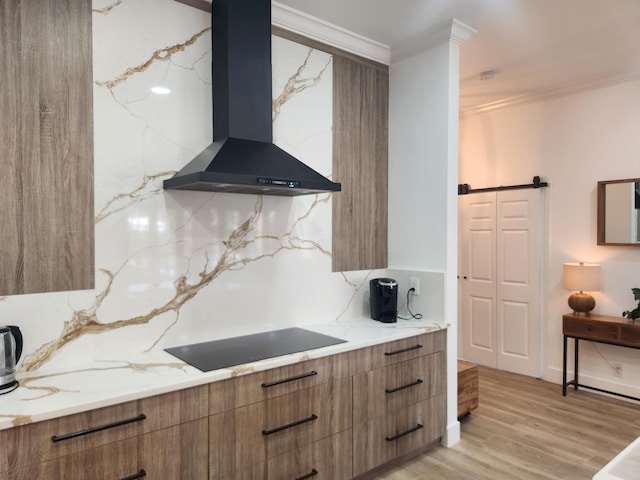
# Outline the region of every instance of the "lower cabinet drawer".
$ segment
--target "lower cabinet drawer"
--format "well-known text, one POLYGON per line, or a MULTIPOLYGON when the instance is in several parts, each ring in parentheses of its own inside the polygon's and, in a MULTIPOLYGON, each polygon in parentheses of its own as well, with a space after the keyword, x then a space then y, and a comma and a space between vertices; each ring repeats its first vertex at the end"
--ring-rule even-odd
POLYGON ((357 424, 370 420, 376 417, 422 401, 432 396, 439 395, 444 392, 446 380, 444 374, 445 357, 444 352, 437 352, 432 354, 359 374, 353 377, 353 401, 355 406, 353 422, 357 424))
POLYGON ((207 418, 191 422, 120 441, 107 445, 87 450, 3 473, 0 479, 7 480, 60 479, 69 480, 110 480, 144 478, 153 478, 165 480, 206 480, 208 467, 207 418))
POLYGON ((208 391, 206 385, 155 396, 45 421, 33 423, 0 431, 0 448, 3 452, 0 456, 0 472, 19 469, 32 463, 50 460, 89 450, 199 418, 208 418, 208 391))
POLYGON ((443 394, 429 399, 359 425, 354 425, 353 470, 353 475, 358 476, 380 465, 425 446, 441 437, 444 433, 446 412, 445 395, 443 394))
POLYGON ((231 479, 244 470, 254 470, 254 465, 262 463, 271 458, 276 457, 350 428, 352 423, 351 381, 348 377, 340 380, 317 386, 211 416, 209 420, 211 450, 210 457, 210 478, 231 479))
POLYGON ((279 456, 274 457, 230 473, 209 477, 213 480, 300 480, 306 479, 319 480, 347 480, 352 478, 352 430, 349 429, 279 456))
POLYGON ((347 430, 294 451, 268 460, 267 480, 276 480, 311 479, 316 480, 346 480, 352 478, 352 430, 347 430))

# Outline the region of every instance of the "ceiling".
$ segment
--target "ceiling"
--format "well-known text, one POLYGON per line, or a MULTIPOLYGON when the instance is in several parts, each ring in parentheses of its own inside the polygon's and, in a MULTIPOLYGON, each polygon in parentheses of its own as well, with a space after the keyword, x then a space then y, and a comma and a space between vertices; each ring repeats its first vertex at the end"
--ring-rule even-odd
POLYGON ((463 111, 480 111, 539 98, 555 96, 640 77, 640 0, 277 0, 282 4, 391 47, 392 62, 394 48, 442 28, 454 18, 479 31, 463 44, 460 51, 460 106, 463 111), (489 70, 497 72, 492 80, 480 80, 480 73, 489 70))

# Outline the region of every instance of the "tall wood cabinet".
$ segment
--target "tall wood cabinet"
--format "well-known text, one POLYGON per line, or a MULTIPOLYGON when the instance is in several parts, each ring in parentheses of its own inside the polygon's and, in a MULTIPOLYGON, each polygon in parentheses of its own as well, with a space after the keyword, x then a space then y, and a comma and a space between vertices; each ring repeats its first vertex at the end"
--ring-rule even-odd
POLYGON ((342 183, 342 191, 332 196, 333 219, 332 240, 332 271, 361 270, 387 268, 387 234, 388 160, 388 105, 389 77, 387 68, 338 55, 333 55, 333 178, 342 183))
POLYGON ((0 167, 2 174, 0 189, 3 206, 0 210, 0 272, 0 295, 88 289, 94 287, 93 139, 91 2, 86 0, 3 0, 0 4, 0 64, 0 167))

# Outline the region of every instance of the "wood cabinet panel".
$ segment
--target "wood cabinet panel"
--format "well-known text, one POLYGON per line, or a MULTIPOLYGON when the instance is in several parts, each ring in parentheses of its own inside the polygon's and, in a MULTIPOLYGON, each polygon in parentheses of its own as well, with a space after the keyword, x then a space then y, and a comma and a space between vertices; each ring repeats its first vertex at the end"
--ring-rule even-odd
POLYGON ((444 364, 446 360, 442 351, 433 354, 382 368, 359 374, 353 377, 353 393, 354 411, 353 418, 354 424, 359 424, 424 400, 432 396, 444 393, 446 380, 444 376, 444 364))
POLYGON ((445 351, 446 347, 446 330, 439 330, 441 331, 432 332, 370 347, 355 351, 352 360, 352 371, 355 373, 363 372, 424 356, 439 351, 445 351))
POLYGON ((3 447, 4 455, 0 456, 0 472, 37 462, 43 461, 91 449, 121 440, 200 418, 205 418, 208 414, 208 393, 206 385, 161 395, 46 421, 35 423, 0 431, 0 443, 3 447), (97 428, 126 420, 137 419, 142 413, 147 417, 126 424, 65 440, 53 442, 52 437, 60 437, 97 428))
POLYGON ((208 439, 209 431, 207 418, 202 418, 197 420, 147 434, 138 438, 138 458, 137 471, 145 470, 149 479, 176 480, 206 480, 208 476, 208 468, 209 448, 208 439))
POLYGON ((144 471, 147 478, 156 478, 166 480, 206 480, 208 464, 207 419, 202 419, 180 425, 86 450, 52 460, 33 464, 27 467, 3 473, 3 480, 63 479, 68 480, 110 480, 126 478, 144 471))
POLYGON ((267 480, 288 480, 302 478, 306 475, 314 474, 311 478, 315 480, 344 480, 352 478, 352 433, 350 429, 319 441, 297 450, 268 460, 267 480))
POLYGON ((210 478, 233 478, 239 472, 272 457, 280 455, 334 434, 351 428, 352 421, 351 400, 352 396, 350 377, 320 385, 211 416, 209 420, 211 449, 210 454, 210 478))
POLYGON ((254 373, 210 384, 209 400, 210 404, 210 413, 213 414, 258 402, 338 379, 347 377, 350 373, 350 354, 339 354, 254 373))
POLYGON ((0 68, 0 165, 3 175, 0 191, 4 204, 0 212, 0 271, 0 295, 88 289, 94 287, 93 139, 91 2, 84 0, 49 0, 35 1, 3 0, 0 4, 0 61, 6 68, 0 68))
POLYGON ((333 221, 332 236, 332 271, 341 271, 386 268, 388 252, 387 240, 388 152, 388 102, 389 80, 388 72, 342 56, 334 55, 333 60, 334 83, 333 108, 333 179, 342 183, 342 191, 332 196, 333 221))
MULTIPOLYGON (((291 480, 305 477, 305 475, 312 475, 313 480, 344 480, 352 478, 352 431, 349 429, 292 451, 251 465, 233 474, 233 480, 291 480)), ((210 480, 226 480, 231 477, 217 476, 210 480)))
POLYGON ((360 475, 395 458, 426 446, 443 435, 445 428, 446 408, 445 395, 438 395, 427 400, 399 410, 390 414, 378 417, 368 422, 358 425, 354 424, 353 471, 354 476, 360 475))

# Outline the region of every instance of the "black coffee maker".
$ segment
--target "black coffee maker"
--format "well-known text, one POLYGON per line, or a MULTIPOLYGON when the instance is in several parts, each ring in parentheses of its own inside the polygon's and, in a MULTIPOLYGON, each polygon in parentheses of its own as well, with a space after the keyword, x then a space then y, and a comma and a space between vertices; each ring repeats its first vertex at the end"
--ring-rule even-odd
POLYGON ((386 323, 393 323, 397 321, 397 302, 398 284, 396 280, 388 278, 379 278, 370 280, 370 310, 372 319, 386 323))

